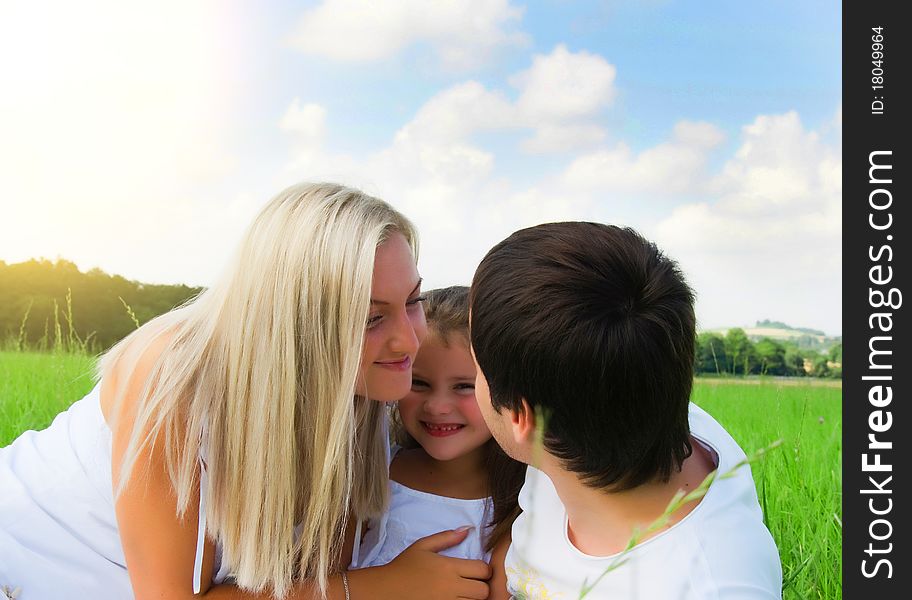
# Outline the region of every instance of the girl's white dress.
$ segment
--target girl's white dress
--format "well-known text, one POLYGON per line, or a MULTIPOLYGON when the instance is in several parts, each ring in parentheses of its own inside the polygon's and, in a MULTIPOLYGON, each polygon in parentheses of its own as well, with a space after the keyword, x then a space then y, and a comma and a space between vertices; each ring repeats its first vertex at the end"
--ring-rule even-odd
MULTIPOLYGON (((85 397, 57 416, 47 430, 25 432, 10 445, 0 450, 0 588, 22 589, 18 600, 52 600, 68 598, 91 598, 95 600, 120 600, 133 597, 114 511, 112 476, 112 433, 104 418, 100 404, 100 384, 85 397)), ((194 580, 186 582, 188 589, 199 589, 201 555, 198 551, 194 580)), ((213 581, 218 584, 228 576, 216 555, 217 574, 213 581)), ((202 546, 206 524, 201 520, 198 535, 198 549, 202 546)), ((200 506, 205 506, 205 487, 201 486, 200 506)))
MULTIPOLYGON (((462 543, 444 550, 439 554, 457 558, 489 560, 491 555, 483 547, 491 515, 491 498, 477 499, 458 499, 441 496, 413 489, 390 479, 390 506, 380 518, 369 520, 367 532, 362 536, 361 525, 358 526, 350 569, 384 565, 390 562, 417 540, 430 535, 468 525, 474 527, 462 543)), ((394 457, 399 448, 395 446, 391 452, 394 457)))

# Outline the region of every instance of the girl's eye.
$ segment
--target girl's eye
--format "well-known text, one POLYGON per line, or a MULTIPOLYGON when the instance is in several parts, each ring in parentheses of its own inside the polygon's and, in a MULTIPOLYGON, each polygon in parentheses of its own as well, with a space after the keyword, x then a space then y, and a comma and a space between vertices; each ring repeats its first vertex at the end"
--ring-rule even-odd
POLYGON ((454 389, 459 392, 467 393, 470 392, 474 393, 475 387, 474 383, 462 383, 454 386, 454 389))
POLYGON ((413 378, 412 383, 412 390, 421 390, 429 388, 429 384, 425 381, 418 379, 413 378))
POLYGON ((375 315, 368 318, 366 322, 366 329, 370 329, 374 327, 379 324, 382 319, 382 315, 375 315))

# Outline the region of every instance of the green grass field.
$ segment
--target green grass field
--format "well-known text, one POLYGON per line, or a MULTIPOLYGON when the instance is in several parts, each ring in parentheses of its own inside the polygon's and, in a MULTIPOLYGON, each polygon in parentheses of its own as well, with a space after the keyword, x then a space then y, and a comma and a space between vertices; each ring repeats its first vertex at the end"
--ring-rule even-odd
MULTIPOLYGON (((724 425, 748 454, 779 439, 784 441, 783 445, 752 466, 767 524, 775 539, 782 559, 784 584, 783 596, 786 600, 841 599, 841 391, 838 382, 758 380, 697 379, 692 398, 724 425)), ((46 427, 55 415, 92 388, 93 358, 84 355, 0 352, 0 447, 6 445, 22 431, 46 427)))
POLYGON ((93 383, 94 358, 83 354, 68 353, 50 354, 0 351, 0 447, 5 446, 24 430, 46 428, 57 414, 91 390, 93 383))
POLYGON ((751 466, 767 524, 778 546, 783 567, 784 599, 842 599, 841 569, 842 565, 841 452, 841 387, 830 382, 823 384, 816 380, 793 382, 770 379, 765 381, 697 380, 692 399, 713 415, 748 453, 782 438, 784 444, 751 466))

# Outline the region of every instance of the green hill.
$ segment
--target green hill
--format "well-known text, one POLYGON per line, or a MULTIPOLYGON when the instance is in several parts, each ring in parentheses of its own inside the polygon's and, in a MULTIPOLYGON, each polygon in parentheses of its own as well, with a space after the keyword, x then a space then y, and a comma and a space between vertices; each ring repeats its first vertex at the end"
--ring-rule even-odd
POLYGON ((82 273, 74 263, 60 259, 54 261, 33 259, 22 263, 8 264, 0 260, 0 340, 5 346, 20 349, 46 350, 61 346, 84 345, 89 351, 99 351, 108 348, 134 329, 137 321, 141 324, 179 305, 198 294, 203 288, 183 285, 151 285, 108 274, 96 268, 82 273), (132 309, 133 315, 128 312, 126 305, 132 309))
MULTIPOLYGON (((769 338, 774 340, 792 342, 800 348, 825 353, 838 344, 842 342, 841 336, 828 336, 822 331, 807 328, 793 327, 778 321, 763 320, 757 321, 755 327, 740 327, 752 342, 756 342, 764 338, 769 338)), ((732 327, 723 327, 704 330, 708 332, 718 333, 724 336, 732 327)))

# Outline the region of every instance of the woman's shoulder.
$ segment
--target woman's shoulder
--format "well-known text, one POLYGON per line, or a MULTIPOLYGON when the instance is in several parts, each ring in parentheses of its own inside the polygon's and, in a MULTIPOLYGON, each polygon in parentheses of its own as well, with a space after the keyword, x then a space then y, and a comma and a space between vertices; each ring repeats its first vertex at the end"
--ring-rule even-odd
POLYGON ((99 387, 101 409, 106 421, 113 430, 118 420, 123 417, 132 422, 137 408, 136 403, 153 371, 177 333, 172 328, 164 331, 149 330, 122 342, 123 346, 118 348, 116 356, 110 357, 103 362, 99 387))

